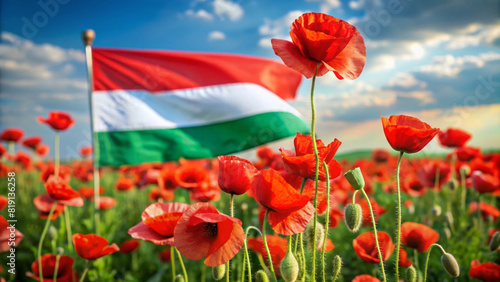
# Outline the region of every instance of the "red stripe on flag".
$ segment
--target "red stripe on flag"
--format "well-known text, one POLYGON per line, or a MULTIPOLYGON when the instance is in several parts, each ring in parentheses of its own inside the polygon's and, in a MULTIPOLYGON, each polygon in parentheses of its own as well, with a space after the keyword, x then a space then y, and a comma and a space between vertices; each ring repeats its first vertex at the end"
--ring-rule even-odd
POLYGON ((154 92, 184 89, 234 83, 253 83, 263 86, 283 99, 294 99, 301 80, 301 74, 276 61, 251 56, 205 53, 170 51, 153 51, 99 48, 93 48, 94 91, 107 90, 135 90, 139 89, 154 92))

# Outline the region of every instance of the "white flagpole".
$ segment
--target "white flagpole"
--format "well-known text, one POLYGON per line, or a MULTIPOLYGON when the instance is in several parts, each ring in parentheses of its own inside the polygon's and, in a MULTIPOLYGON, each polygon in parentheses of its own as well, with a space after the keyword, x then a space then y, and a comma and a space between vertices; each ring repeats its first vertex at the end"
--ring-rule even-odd
POLYGON ((93 151, 93 168, 94 190, 94 224, 95 234, 99 234, 99 223, 100 219, 99 212, 99 208, 100 196, 99 192, 100 188, 99 169, 99 144, 97 139, 97 135, 94 131, 93 120, 93 80, 92 57, 92 50, 91 46, 95 37, 95 32, 90 29, 82 32, 82 39, 85 46, 86 62, 88 79, 89 91, 89 108, 90 116, 91 138, 92 145, 93 151))

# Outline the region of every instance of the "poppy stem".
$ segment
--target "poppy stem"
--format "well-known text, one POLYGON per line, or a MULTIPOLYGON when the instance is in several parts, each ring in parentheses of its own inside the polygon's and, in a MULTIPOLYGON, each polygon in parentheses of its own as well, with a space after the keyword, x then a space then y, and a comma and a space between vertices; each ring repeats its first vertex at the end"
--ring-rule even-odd
MULTIPOLYGON (((397 164, 396 173, 397 195, 397 236, 396 241, 397 239, 396 250, 395 272, 396 274, 396 281, 399 281, 399 258, 400 252, 401 230, 401 201, 400 180, 400 166, 401 160, 405 152, 401 151, 400 154, 397 164)), ((378 242, 377 239, 376 242, 378 242)))
MULTIPOLYGON (((233 217, 234 217, 234 194, 231 193, 230 196, 230 216, 233 217)), ((229 276, 230 268, 230 259, 226 264, 226 282, 229 282, 230 280, 229 276)))
POLYGON ((43 230, 41 235, 40 240, 38 247, 38 255, 39 271, 39 275, 40 281, 44 281, 43 278, 42 262, 41 257, 43 242, 51 222, 51 218, 54 212, 57 205, 57 201, 56 200, 53 204, 46 221, 46 223, 43 230))
POLYGON ((323 160, 324 170, 325 168, 326 182, 326 191, 327 203, 325 221, 325 233, 322 248, 322 270, 323 282, 326 282, 325 260, 326 242, 328 238, 329 228, 329 222, 330 200, 330 184, 328 167, 327 163, 323 160))
MULTIPOLYGON (((306 266, 305 255, 302 240, 302 233, 298 234, 297 234, 296 238, 295 247, 295 253, 297 252, 297 248, 299 240, 301 243, 301 256, 299 256, 299 260, 301 261, 301 267, 305 268, 304 269, 304 273, 305 273, 306 266)), ((301 187, 300 190, 300 194, 302 194, 304 187, 308 179, 304 177, 302 181, 301 187)), ((305 275, 303 277, 303 279, 305 279, 305 275)))
POLYGON ((273 277, 273 281, 277 282, 277 280, 274 269, 272 259, 268 245, 266 237, 266 226, 269 210, 266 210, 265 216, 263 221, 262 230, 262 236, 268 259, 270 267, 271 274, 273 277))
POLYGON ((9 155, 14 156, 15 154, 15 142, 13 141, 9 141, 8 144, 8 151, 9 155))
POLYGON ((64 213, 66 229, 68 244, 68 251, 71 252, 72 252, 72 239, 71 223, 70 218, 68 205, 67 207, 65 204, 64 209, 64 213))
MULTIPOLYGON (((373 227, 374 237, 380 263, 383 279, 384 282, 386 282, 386 276, 385 271, 382 254, 381 251, 379 244, 375 218, 372 206, 368 196, 365 191, 364 188, 360 189, 368 205, 370 212, 371 219, 373 227)), ((395 280, 398 281, 400 280, 395 280)))
MULTIPOLYGON (((320 66, 322 62, 318 62, 316 68, 314 75, 312 79, 311 92, 310 98, 311 102, 311 109, 312 113, 311 124, 311 134, 313 146, 315 157, 315 190, 314 205, 315 211, 314 215, 313 230, 314 238, 316 238, 317 218, 317 200, 318 190, 319 168, 319 157, 315 134, 315 123, 316 117, 314 99, 314 90, 317 73, 320 66)), ((310 275, 311 281, 315 281, 316 256, 316 240, 314 239, 312 245, 312 269, 310 275)))
POLYGON ((176 252, 180 262, 181 268, 182 269, 185 280, 185 282, 189 282, 187 272, 185 266, 183 262, 182 257, 180 253, 177 249, 176 247, 172 247, 175 249, 175 253, 176 252))
POLYGON ((175 260, 174 247, 171 247, 170 249, 171 263, 172 277, 172 281, 175 281, 176 273, 175 260))
POLYGON ((414 251, 414 256, 415 266, 418 272, 419 269, 419 266, 418 253, 417 249, 413 249, 414 251))
POLYGON ((304 270, 304 274, 301 281, 305 282, 305 273, 307 273, 307 268, 306 266, 307 262, 305 257, 305 253, 303 243, 303 233, 300 233, 299 236, 301 251, 302 260, 303 264, 302 266, 304 270))
POLYGON ((462 170, 460 170, 461 182, 462 186, 461 184, 462 193, 461 198, 462 209, 460 210, 464 211, 465 214, 467 210, 466 207, 466 196, 467 192, 466 181, 466 176, 464 171, 462 170))
POLYGON ((443 254, 447 253, 444 250, 441 245, 434 243, 429 248, 427 252, 427 255, 425 264, 424 275, 424 279, 423 281, 425 282, 427 278, 428 263, 429 261, 431 251, 434 246, 436 246, 440 248, 443 254))
POLYGON ((57 282, 58 271, 59 267, 59 263, 61 254, 58 253, 56 256, 56 261, 55 265, 53 278, 53 282, 57 282))
POLYGON ((82 282, 83 282, 90 266, 91 260, 87 260, 87 262, 84 270, 82 276, 79 281, 82 282))
MULTIPOLYGON (((256 230, 261 236, 263 236, 262 235, 261 231, 257 228, 253 226, 248 226, 245 233, 244 247, 245 249, 245 256, 247 264, 248 270, 248 281, 251 282, 252 280, 251 265, 248 250, 247 239, 248 241, 248 232, 252 229, 256 230)), ((244 273, 243 271, 242 278, 242 282, 244 281, 244 273)))
POLYGON ((54 154, 55 163, 54 170, 54 174, 57 178, 59 175, 60 158, 59 154, 60 140, 60 134, 57 130, 55 133, 55 138, 54 154))
MULTIPOLYGON (((478 193, 477 210, 477 211, 478 229, 481 234, 482 230, 482 219, 480 206, 481 202, 481 195, 482 194, 478 193)), ((479 237, 482 238, 482 237, 483 236, 479 237)))
POLYGON ((356 200, 356 195, 358 191, 359 190, 355 190, 352 196, 352 204, 355 204, 356 200))

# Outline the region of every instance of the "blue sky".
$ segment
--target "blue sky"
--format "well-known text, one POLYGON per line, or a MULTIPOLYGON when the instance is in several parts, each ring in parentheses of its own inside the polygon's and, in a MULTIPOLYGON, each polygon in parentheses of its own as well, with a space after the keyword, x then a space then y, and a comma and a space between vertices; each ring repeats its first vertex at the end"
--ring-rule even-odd
MULTIPOLYGON (((436 127, 460 127, 474 134, 470 145, 498 149, 500 141, 500 0, 473 1, 357 0, 349 1, 327 0, 257 1, 252 0, 132 1, 109 1, 54 0, 28 1, 5 0, 0 2, 1 39, 0 48, 0 129, 8 127, 21 127, 30 135, 40 135, 51 145, 54 137, 48 127, 35 123, 38 115, 46 116, 50 110, 64 110, 73 115, 78 123, 62 136, 62 157, 74 158, 79 147, 89 144, 89 124, 86 79, 83 50, 79 32, 90 27, 96 31, 95 46, 237 53, 279 59, 274 55, 270 43, 271 38, 287 38, 290 25, 303 11, 323 12, 348 21, 359 29, 365 40, 367 51, 367 59, 364 73, 356 81, 338 81, 332 73, 318 79, 317 97, 318 105, 318 136, 328 142, 338 137, 343 143, 340 150, 344 152, 365 148, 388 147, 381 127, 380 116, 406 113, 418 117, 436 127)), ((310 81, 304 79, 297 100, 291 103, 310 119, 308 96, 310 81)), ((289 139, 274 145, 288 147, 293 146, 289 139)), ((427 150, 438 150, 434 142, 427 150)))

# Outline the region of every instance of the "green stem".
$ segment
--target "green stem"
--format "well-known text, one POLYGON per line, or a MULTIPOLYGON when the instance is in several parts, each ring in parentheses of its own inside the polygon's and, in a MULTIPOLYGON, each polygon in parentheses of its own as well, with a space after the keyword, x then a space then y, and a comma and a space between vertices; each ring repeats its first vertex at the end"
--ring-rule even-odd
POLYGON ((467 195, 466 178, 465 174, 461 169, 460 171, 461 178, 461 182, 462 194, 461 196, 462 212, 463 210, 465 214, 467 212, 466 205, 466 193, 467 195))
POLYGON ((413 249, 414 251, 414 256, 415 266, 418 272, 419 269, 419 266, 418 253, 417 249, 413 249))
POLYGON ((302 277, 301 281, 304 282, 305 280, 306 275, 305 273, 307 273, 306 261, 304 248, 303 241, 303 233, 300 233, 299 236, 301 252, 302 259, 303 263, 302 267, 304 268, 304 274, 302 277))
POLYGON ((172 281, 175 281, 176 274, 175 259, 174 248, 173 246, 170 248, 171 260, 172 278, 172 281))
MULTIPOLYGON (((319 157, 315 134, 315 121, 316 117, 314 99, 314 89, 316 77, 319 68, 322 62, 318 62, 316 68, 312 81, 310 98, 311 102, 312 119, 311 124, 311 134, 313 146, 315 157, 315 188, 314 207, 315 209, 313 227, 313 238, 317 238, 316 237, 317 217, 317 198, 318 190, 319 168, 319 157)), ((312 245, 312 270, 310 274, 311 281, 315 281, 316 254, 316 240, 314 239, 312 245)))
POLYGON ((59 154, 60 140, 60 134, 57 130, 55 133, 55 148, 54 146, 55 152, 54 151, 55 157, 55 161, 54 174, 57 178, 59 175, 60 158, 59 154))
POLYGON ((13 141, 9 141, 8 144, 8 151, 9 155, 14 156, 15 154, 15 142, 13 141))
POLYGON ((397 164, 396 174, 397 192, 397 237, 396 252, 395 271, 396 281, 399 281, 399 258, 400 252, 401 230, 401 201, 400 180, 400 166, 401 160, 404 154, 404 152, 400 152, 400 155, 397 164))
POLYGON ((273 265, 272 259, 267 242, 266 235, 266 226, 269 210, 266 210, 265 216, 263 221, 262 230, 262 235, 263 241, 266 251, 268 257, 268 261, 270 266, 271 275, 273 276, 273 280, 276 282, 277 282, 277 280, 273 265))
MULTIPOLYGON (((302 194, 303 190, 304 187, 308 179, 304 177, 302 181, 302 183, 300 189, 300 194, 302 194)), ((295 243, 295 252, 297 252, 297 248, 299 239, 299 235, 297 233, 297 237, 295 243)))
POLYGON ((58 254, 57 254, 56 258, 56 262, 54 270, 53 281, 53 282, 57 282, 58 271, 59 267, 60 256, 62 255, 58 254))
MULTIPOLYGON (((480 206, 481 200, 481 195, 482 194, 478 193, 477 209, 478 225, 478 229, 481 235, 482 229, 482 219, 480 206)), ((482 239, 482 236, 481 237, 482 239)))
POLYGON ((72 252, 72 238, 71 223, 70 219, 69 210, 68 206, 65 205, 64 209, 64 213, 66 229, 68 245, 68 251, 71 252, 72 252))
POLYGON ((91 260, 87 260, 87 262, 83 273, 79 281, 82 282, 83 282, 90 266, 91 260))
POLYGON ((386 276, 385 271, 382 254, 381 251, 379 244, 375 218, 372 206, 368 196, 364 190, 365 189, 360 189, 368 205, 370 212, 371 219, 373 227, 374 237, 377 250, 378 256, 380 263, 383 279, 384 282, 386 282, 386 276))
POLYGON ((355 190, 352 196, 352 204, 355 204, 356 200, 356 195, 358 191, 359 190, 355 190))
POLYGON ((438 244, 432 244, 429 248, 427 252, 427 256, 426 258, 424 274, 424 279, 423 281, 425 282, 427 278, 428 263, 429 261, 431 251, 434 246, 436 246, 440 248, 443 254, 445 254, 446 253, 444 249, 438 244))
MULTIPOLYGON (((248 281, 250 282, 252 281, 251 264, 249 256, 247 241, 248 239, 248 234, 251 229, 256 230, 262 237, 262 235, 261 231, 257 228, 253 226, 250 226, 246 228, 244 244, 245 256, 246 260, 248 269, 248 281)), ((244 281, 244 278, 242 274, 242 281, 244 281)))
POLYGON ((182 257, 180 253, 177 249, 178 248, 172 247, 174 248, 180 262, 181 268, 182 269, 185 280, 185 282, 188 282, 188 277, 186 269, 182 259, 182 257))
POLYGON ((43 230, 41 235, 40 240, 38 247, 38 252, 39 272, 39 276, 40 280, 38 281, 43 281, 43 277, 42 262, 41 257, 43 242, 49 227, 50 226, 51 218, 54 212, 57 205, 57 201, 56 200, 53 204, 46 221, 46 223, 43 230))
POLYGON ((326 211, 325 228, 325 232, 322 249, 322 272, 323 282, 326 282, 325 259, 326 243, 328 238, 329 228, 329 223, 330 201, 330 184, 328 166, 326 162, 323 162, 326 178, 326 188, 327 206, 326 211))
MULTIPOLYGON (((234 194, 230 194, 230 216, 233 217, 234 217, 234 194)), ((226 282, 229 282, 230 280, 229 276, 230 270, 230 259, 226 264, 226 282)))

